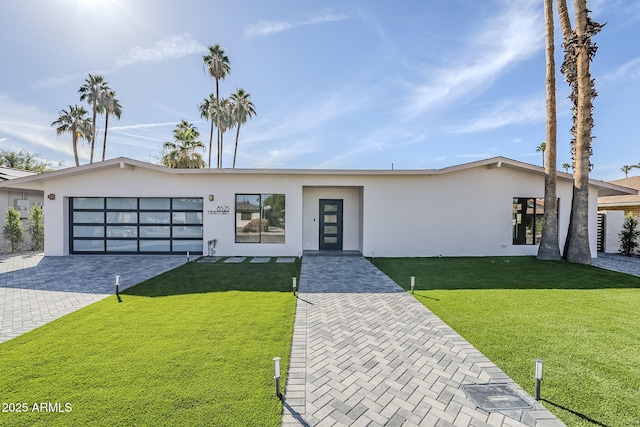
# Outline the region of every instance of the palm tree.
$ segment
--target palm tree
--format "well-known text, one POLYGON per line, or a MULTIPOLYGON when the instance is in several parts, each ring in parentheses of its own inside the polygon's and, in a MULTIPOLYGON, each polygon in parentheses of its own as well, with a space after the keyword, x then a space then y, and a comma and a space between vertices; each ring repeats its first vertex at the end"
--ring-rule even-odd
POLYGON ((119 101, 116 97, 116 92, 109 88, 102 93, 101 100, 101 104, 103 108, 105 115, 105 124, 103 146, 102 161, 105 161, 108 126, 109 120, 109 116, 112 115, 119 120, 121 117, 122 107, 119 101))
MULTIPOLYGON (((211 163, 212 140, 215 121, 215 110, 217 103, 217 99, 214 94, 210 94, 209 97, 204 99, 202 103, 198 105, 199 112, 201 117, 211 122, 210 130, 208 167, 210 167, 211 163)), ((216 163, 218 164, 220 163, 219 158, 216 163)))
POLYGON ((173 133, 174 142, 168 141, 163 144, 163 151, 166 153, 162 156, 161 163, 164 165, 173 168, 202 168, 206 166, 201 154, 196 152, 196 150, 206 148, 199 139, 200 134, 195 126, 183 119, 176 127, 173 133))
MULTIPOLYGON (((546 142, 542 142, 536 149, 536 152, 541 152, 542 154, 542 167, 545 167, 545 158, 546 146, 546 142)), ((555 93, 553 96, 555 100, 555 93)), ((555 78, 554 81, 555 83, 555 78)))
POLYGON ((233 163, 233 167, 235 169, 239 136, 241 124, 246 123, 247 120, 256 114, 253 103, 250 99, 250 94, 239 88, 230 96, 233 120, 237 126, 233 163))
POLYGON ((589 18, 586 0, 574 0, 574 11, 576 19, 576 28, 572 30, 567 7, 566 0, 558 0, 558 9, 564 42, 565 58, 561 69, 572 90, 570 98, 573 102, 573 142, 572 146, 573 162, 573 194, 569 229, 565 246, 565 256, 568 261, 575 263, 591 264, 591 257, 588 228, 589 172, 592 166, 590 162, 593 120, 593 99, 596 95, 595 84, 590 72, 590 62, 595 55, 597 49, 590 39, 601 30, 602 26, 589 18))
MULTIPOLYGON (((216 126, 218 129, 218 163, 217 167, 221 169, 222 163, 222 154, 221 139, 220 124, 217 120, 219 119, 219 114, 217 114, 219 109, 219 80, 223 80, 230 71, 229 58, 225 55, 224 51, 218 43, 214 46, 208 46, 209 53, 203 56, 203 60, 206 72, 207 72, 216 80, 216 126)), ((212 140, 210 140, 209 149, 209 167, 211 167, 211 162, 212 140)))
POLYGON ((628 174, 631 170, 632 169, 638 166, 630 165, 624 165, 621 169, 621 171, 625 174, 625 178, 628 178, 628 174))
POLYGON ((546 77, 546 141, 541 143, 536 150, 543 152, 543 166, 545 170, 545 189, 542 234, 537 254, 537 258, 541 260, 561 260, 561 255, 559 247, 557 214, 558 210, 557 199, 557 175, 556 164, 557 130, 555 64, 554 55, 554 33, 553 0, 544 0, 545 18, 546 77), (545 153, 547 162, 545 167, 545 153))
POLYGON ((91 132, 92 128, 90 120, 86 117, 87 111, 83 107, 73 106, 69 105, 69 109, 67 110, 62 109, 59 113, 59 118, 55 121, 51 123, 51 126, 56 127, 56 132, 58 136, 64 133, 70 133, 72 137, 72 143, 76 167, 79 166, 79 161, 77 144, 80 137, 89 140, 91 137, 91 132))
POLYGON ((567 173, 569 173, 569 169, 572 168, 571 164, 567 162, 562 164, 562 168, 566 170, 564 171, 567 173))
POLYGON ((103 108, 100 103, 101 93, 109 88, 107 84, 102 76, 90 74, 78 91, 80 95, 80 101, 86 100, 88 104, 92 106, 92 130, 90 142, 91 144, 90 159, 90 163, 93 163, 96 131, 96 120, 97 114, 103 112, 103 108))

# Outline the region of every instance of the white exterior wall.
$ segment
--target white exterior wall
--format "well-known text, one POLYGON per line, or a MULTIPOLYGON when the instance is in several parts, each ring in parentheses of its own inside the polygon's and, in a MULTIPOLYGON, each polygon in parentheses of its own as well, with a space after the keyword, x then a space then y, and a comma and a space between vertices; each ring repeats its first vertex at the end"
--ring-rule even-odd
POLYGON ((620 238, 619 234, 622 230, 624 223, 624 211, 618 210, 607 210, 600 213, 604 213, 604 234, 605 232, 603 249, 605 253, 620 253, 620 238))
MULTIPOLYGON (((204 202, 203 223, 203 253, 207 254, 207 240, 217 239, 216 255, 271 256, 294 256, 305 250, 318 248, 318 200, 325 198, 344 199, 343 250, 360 250, 366 256, 390 257, 395 256, 439 256, 536 255, 538 247, 534 245, 512 245, 512 197, 544 197, 544 178, 540 175, 502 167, 491 169, 484 166, 441 174, 367 174, 311 173, 305 170, 299 173, 271 173, 171 174, 139 167, 96 170, 84 174, 45 181, 45 251, 47 255, 65 255, 69 253, 69 197, 202 197, 204 202), (286 227, 284 244, 235 243, 235 194, 286 194, 286 227), (55 194, 55 200, 47 200, 47 194, 55 194)), ((560 245, 563 245, 569 220, 571 193, 571 182, 558 181, 558 195, 560 202, 559 214, 560 245)), ((590 197, 591 209, 590 231, 592 255, 596 256, 596 229, 597 195, 595 189, 590 197)))

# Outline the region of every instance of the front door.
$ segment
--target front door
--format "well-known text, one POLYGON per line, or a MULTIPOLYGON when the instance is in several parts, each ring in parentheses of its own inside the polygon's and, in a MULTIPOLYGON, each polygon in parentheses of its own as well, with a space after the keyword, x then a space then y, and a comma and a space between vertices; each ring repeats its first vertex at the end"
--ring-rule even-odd
POLYGON ((319 226, 320 227, 319 234, 320 238, 319 245, 319 250, 342 250, 343 232, 343 226, 342 222, 343 212, 343 199, 320 199, 319 226))

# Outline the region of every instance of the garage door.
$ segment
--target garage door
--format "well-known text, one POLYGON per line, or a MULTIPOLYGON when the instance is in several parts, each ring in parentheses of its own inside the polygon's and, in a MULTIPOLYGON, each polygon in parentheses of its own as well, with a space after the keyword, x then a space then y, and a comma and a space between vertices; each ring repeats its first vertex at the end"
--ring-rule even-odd
POLYGON ((102 253, 127 254, 136 253, 159 254, 170 254, 185 253, 202 254, 203 240, 203 198, 120 198, 98 197, 76 197, 70 199, 70 243, 71 253, 102 253))

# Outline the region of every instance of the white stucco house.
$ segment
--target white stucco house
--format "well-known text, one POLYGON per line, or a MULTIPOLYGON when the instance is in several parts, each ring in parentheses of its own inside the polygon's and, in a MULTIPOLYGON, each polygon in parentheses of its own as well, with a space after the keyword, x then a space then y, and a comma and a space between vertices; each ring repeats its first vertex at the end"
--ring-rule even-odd
MULTIPOLYGON (((306 251, 327 250, 358 251, 365 256, 453 256, 532 255, 537 253, 544 203, 544 170, 540 167, 500 157, 434 170, 173 169, 126 158, 121 158, 0 182, 0 190, 9 191, 41 192, 44 196, 45 224, 45 254, 52 256, 89 253, 177 253, 208 254, 210 241, 216 240, 216 256, 296 256, 306 251)), ((635 194, 634 190, 593 179, 590 183, 590 234, 592 255, 597 254, 597 198, 601 196, 635 194)), ((558 183, 560 244, 564 242, 569 219, 572 188, 571 175, 558 172, 558 183)))

